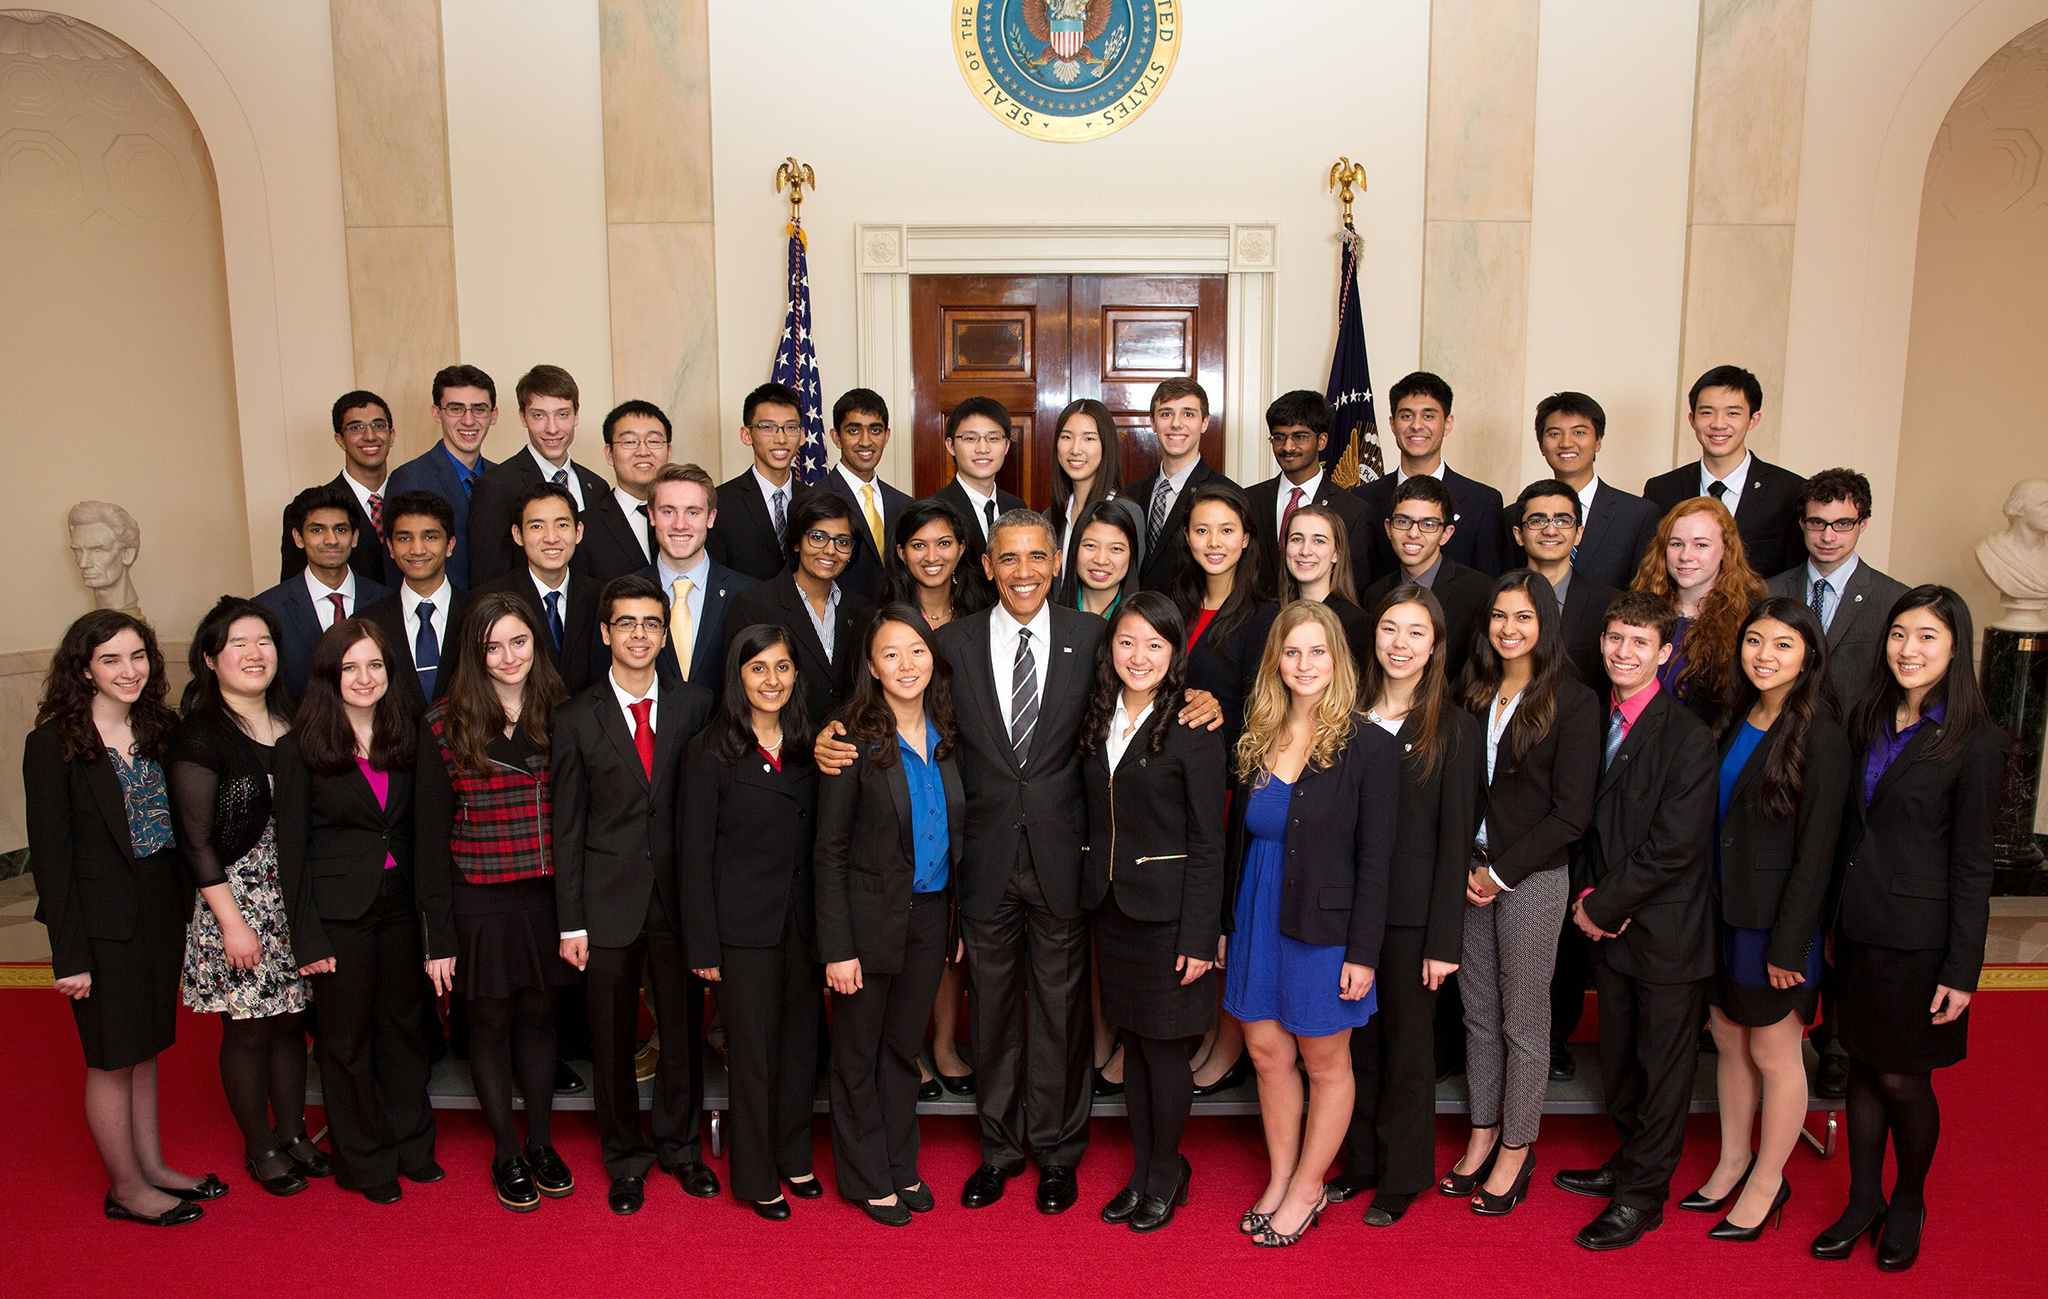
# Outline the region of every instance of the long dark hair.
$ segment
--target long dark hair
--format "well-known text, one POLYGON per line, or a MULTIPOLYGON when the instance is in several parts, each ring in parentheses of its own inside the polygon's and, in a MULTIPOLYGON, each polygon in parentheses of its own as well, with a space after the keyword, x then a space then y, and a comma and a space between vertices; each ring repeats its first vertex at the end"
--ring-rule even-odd
MULTIPOLYGON (((1194 510, 1207 503, 1223 503, 1237 515, 1247 543, 1232 574, 1232 587, 1222 606, 1215 611, 1203 636, 1227 662, 1232 657, 1226 638, 1254 614, 1258 605, 1268 599, 1264 579, 1265 564, 1259 524, 1245 492, 1229 482, 1212 479, 1193 489, 1187 520, 1191 527, 1194 510)), ((1183 562, 1177 566, 1170 595, 1190 627, 1202 609, 1206 591, 1206 572, 1195 559, 1185 529, 1163 543, 1176 547, 1183 562)))
POLYGON ((833 714, 847 729, 849 741, 865 751, 877 767, 887 768, 896 762, 898 724, 884 688, 871 670, 873 646, 886 624, 901 624, 916 634, 929 651, 933 669, 925 689, 923 703, 926 716, 940 737, 933 759, 947 756, 958 742, 958 731, 951 696, 951 667, 933 643, 919 610, 913 605, 893 601, 875 612, 861 640, 862 655, 851 697, 833 714))
POLYGON ((142 642, 149 667, 149 677, 136 701, 130 706, 129 719, 139 757, 154 760, 162 755, 166 738, 176 722, 176 715, 166 704, 168 689, 164 659, 150 624, 119 610, 97 609, 72 622, 54 654, 44 683, 35 721, 36 726, 51 725, 59 736, 65 760, 90 764, 98 761, 104 746, 92 717, 92 700, 95 690, 90 677, 90 661, 101 646, 123 631, 136 631, 142 642))
POLYGON ((1125 536, 1129 561, 1126 574, 1119 588, 1118 604, 1138 591, 1144 562, 1142 516, 1130 498, 1112 495, 1091 500, 1076 516, 1074 525, 1068 537, 1067 553, 1076 557, 1072 572, 1062 571, 1060 585, 1068 589, 1074 607, 1079 607, 1084 584, 1080 576, 1077 546, 1080 536, 1096 522, 1115 528, 1125 536))
POLYGON ((1953 645, 1951 662, 1942 679, 1929 690, 1922 702, 1922 713, 1939 702, 1944 708, 1942 734, 1926 756, 1939 762, 1955 757, 1977 729, 1993 722, 1978 683, 1973 659, 1973 625, 1968 606, 1956 592, 1943 585, 1925 584, 1910 590, 1895 603, 1886 618, 1887 635, 1876 647, 1877 662, 1867 692, 1852 714, 1851 736, 1856 753, 1866 752, 1875 738, 1893 727, 1897 707, 1906 694, 1891 670, 1887 656, 1890 626, 1907 612, 1928 608, 1950 629, 1953 645))
POLYGON ((902 512, 893 530, 891 547, 885 559, 889 601, 919 608, 921 586, 898 554, 918 532, 935 522, 943 522, 954 532, 959 559, 951 579, 949 591, 955 618, 980 611, 993 602, 985 577, 968 561, 967 524, 953 507, 942 501, 930 498, 914 502, 902 512))
POLYGON ((1780 821, 1793 815, 1803 794, 1805 743, 1814 719, 1825 707, 1826 637, 1818 618, 1804 601, 1783 597, 1771 597, 1758 604, 1741 624, 1736 641, 1737 662, 1729 668, 1728 706, 1718 731, 1722 738, 1740 729, 1760 693, 1740 664, 1740 654, 1751 628, 1762 619, 1773 619, 1791 628, 1804 641, 1805 653, 1799 676, 1786 696, 1762 773, 1763 810, 1767 818, 1780 821))
MULTIPOLYGON (((248 617, 260 620, 277 648, 281 643, 281 630, 275 615, 268 608, 244 598, 224 594, 202 619, 195 632, 187 657, 191 678, 183 692, 179 711, 189 716, 201 713, 232 714, 225 703, 216 670, 206 662, 208 658, 218 658, 225 650, 233 624, 248 617)), ((273 719, 288 723, 292 712, 282 681, 282 671, 275 671, 265 693, 265 708, 273 719)), ((229 720, 239 729, 240 721, 229 716, 229 720)))
MULTIPOLYGON (((395 673, 393 652, 383 632, 374 622, 358 617, 338 622, 324 634, 315 647, 310 666, 308 685, 293 723, 305 767, 317 774, 329 777, 347 772, 355 761, 356 737, 339 690, 344 657, 360 642, 370 641, 385 663, 388 679, 395 673)), ((372 735, 368 760, 373 768, 387 773, 413 762, 417 743, 416 719, 410 693, 391 680, 372 710, 372 735)))
POLYGON ((522 686, 519 727, 524 739, 538 754, 549 752, 549 721, 553 708, 562 702, 567 692, 555 667, 541 647, 531 611, 520 598, 508 592, 492 592, 478 596, 463 615, 462 644, 446 700, 442 702, 443 742, 463 770, 480 773, 488 769, 488 743, 503 734, 508 720, 487 666, 487 646, 497 623, 508 616, 526 627, 534 642, 531 665, 522 686))
POLYGON ((1487 617, 1475 631, 1458 693, 1462 705, 1484 723, 1488 721, 1493 700, 1505 676, 1505 666, 1491 642, 1490 631, 1492 606, 1504 592, 1521 591, 1537 615, 1538 634, 1532 655, 1532 675, 1505 736, 1509 770, 1515 769, 1547 734, 1555 718, 1559 688, 1568 678, 1568 658, 1562 642, 1561 615, 1553 586, 1533 569, 1515 569, 1499 577, 1486 605, 1487 617))
MULTIPOLYGON (((747 696, 740 669, 746 662, 780 644, 795 664, 797 654, 788 633, 778 624, 756 623, 739 630, 726 653, 723 693, 706 729, 713 756, 729 767, 737 764, 758 745, 752 722, 752 706, 747 696)), ((793 676, 791 692, 779 714, 783 738, 783 753, 810 747, 811 735, 800 666, 793 676)))
POLYGON ((1122 481, 1120 440, 1112 412, 1103 401, 1092 398, 1081 398, 1070 402, 1060 413, 1053 427, 1053 479, 1047 516, 1058 536, 1069 518, 1079 519, 1085 510, 1119 488, 1122 481), (1075 502, 1072 482, 1057 456, 1057 434, 1075 415, 1086 416, 1094 423, 1101 451, 1101 459, 1085 498, 1075 502))
MULTIPOLYGON (((1449 730, 1442 723, 1443 708, 1450 692, 1447 667, 1446 620, 1440 603, 1430 590, 1413 581, 1401 581, 1378 602, 1370 617, 1376 634, 1378 625, 1394 607, 1409 602, 1425 608, 1433 628, 1433 647, 1412 694, 1409 716, 1417 719, 1414 747, 1424 776, 1433 774, 1441 760, 1449 730)), ((1375 648, 1359 666, 1359 701, 1368 710, 1376 703, 1388 680, 1375 648)))
POLYGON ((1144 622, 1172 646, 1172 658, 1154 696, 1153 714, 1145 743, 1148 752, 1160 752, 1171 727, 1176 724, 1187 668, 1186 625, 1174 603, 1159 592, 1138 591, 1122 601, 1110 616, 1107 631, 1099 644, 1095 666, 1095 678, 1079 733, 1078 747, 1082 753, 1094 753, 1105 743, 1123 685, 1114 668, 1113 643, 1123 622, 1134 617, 1144 622))

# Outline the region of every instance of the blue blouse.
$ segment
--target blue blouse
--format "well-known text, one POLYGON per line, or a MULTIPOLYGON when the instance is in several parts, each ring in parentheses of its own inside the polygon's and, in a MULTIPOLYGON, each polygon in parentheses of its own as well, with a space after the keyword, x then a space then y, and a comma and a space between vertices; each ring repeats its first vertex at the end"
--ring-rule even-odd
MULTIPOLYGON (((1769 987, 1768 956, 1772 931, 1768 928, 1746 928, 1722 924, 1722 956, 1725 969, 1733 981, 1750 986, 1769 987)), ((1719 807, 1717 827, 1725 823, 1734 788, 1752 755, 1766 737, 1766 733, 1745 720, 1719 770, 1719 807)), ((1823 952, 1822 933, 1817 926, 1803 971, 1808 986, 1818 986, 1823 952)), ((1720 835, 1715 836, 1716 865, 1720 869, 1720 835)))
MULTIPOLYGON (((928 760, 898 735, 899 749, 910 797, 914 854, 913 893, 930 893, 945 889, 949 880, 950 831, 942 772, 935 756, 928 760)), ((928 719, 924 754, 935 755, 940 739, 935 727, 928 719)))
POLYGON ((138 859, 172 847, 174 842, 165 781, 161 766, 153 760, 140 757, 131 765, 110 747, 105 750, 115 770, 121 789, 134 857, 138 859))

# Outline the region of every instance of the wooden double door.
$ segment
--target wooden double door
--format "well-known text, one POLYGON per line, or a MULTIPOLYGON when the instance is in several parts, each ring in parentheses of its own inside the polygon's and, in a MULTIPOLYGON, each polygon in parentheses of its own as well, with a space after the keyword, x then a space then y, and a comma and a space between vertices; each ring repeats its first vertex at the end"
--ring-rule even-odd
POLYGON ((1224 275, 1033 275, 1029 276, 913 276, 911 280, 914 410, 912 423, 914 491, 922 498, 941 488, 953 474, 943 439, 944 421, 957 403, 971 396, 993 396, 1011 413, 1013 442, 997 482, 1038 509, 1049 503, 1058 414, 1074 398, 1095 397, 1111 408, 1117 426, 1124 480, 1130 482, 1155 469, 1159 456, 1149 417, 1150 397, 1159 381, 1192 376, 1207 392, 1212 415, 1202 441, 1203 459, 1222 469, 1226 285, 1224 275))

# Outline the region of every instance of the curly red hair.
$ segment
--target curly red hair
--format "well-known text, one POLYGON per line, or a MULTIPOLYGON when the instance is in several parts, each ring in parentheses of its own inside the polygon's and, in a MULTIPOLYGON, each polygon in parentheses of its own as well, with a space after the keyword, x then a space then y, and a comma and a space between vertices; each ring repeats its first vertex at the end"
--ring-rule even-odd
POLYGON ((1719 572, 1685 635, 1685 665, 1674 685, 1684 696, 1703 689, 1716 701, 1724 697, 1742 625, 1753 605, 1768 596, 1766 585, 1751 566, 1731 512, 1715 498, 1702 496, 1683 501, 1665 515, 1648 550, 1644 555, 1629 589, 1654 594, 1678 607, 1679 591, 1668 570, 1667 551, 1676 522, 1695 514, 1708 514, 1720 530, 1725 550, 1719 572))

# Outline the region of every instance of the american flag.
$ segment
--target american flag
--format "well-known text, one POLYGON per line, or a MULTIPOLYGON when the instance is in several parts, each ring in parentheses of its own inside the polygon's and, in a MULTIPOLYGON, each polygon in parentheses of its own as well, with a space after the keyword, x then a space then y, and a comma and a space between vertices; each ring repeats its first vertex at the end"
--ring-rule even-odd
POLYGON ((793 467, 799 481, 808 486, 820 482, 827 468, 820 384, 814 350, 805 242, 800 223, 789 223, 787 312, 771 378, 796 390, 802 397, 802 416, 805 432, 803 448, 793 467))

